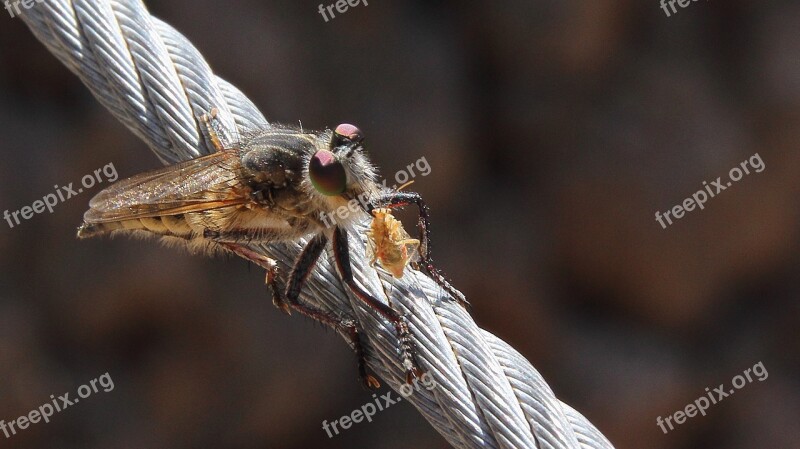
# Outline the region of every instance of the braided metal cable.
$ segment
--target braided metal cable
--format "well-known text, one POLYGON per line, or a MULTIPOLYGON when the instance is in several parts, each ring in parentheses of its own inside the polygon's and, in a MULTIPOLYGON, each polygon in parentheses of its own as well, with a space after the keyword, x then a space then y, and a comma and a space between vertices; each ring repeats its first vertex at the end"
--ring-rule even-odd
MULTIPOLYGON (((451 445, 458 448, 614 449, 607 439, 582 415, 557 399, 543 378, 524 357, 500 339, 478 327, 468 312, 427 276, 411 269, 399 280, 369 266, 364 255, 364 231, 368 216, 350 230, 351 256, 355 280, 369 292, 407 317, 420 367, 430 375, 437 386, 430 390, 420 388, 407 398, 451 445)), ((215 107, 219 110, 218 119, 234 140, 243 133, 270 125, 256 107, 235 87, 214 75, 196 48, 169 25, 151 16, 140 0, 47 0, 22 13, 22 17, 36 37, 66 66, 76 74, 102 104, 153 150, 163 163, 172 163, 206 154, 214 149, 204 136, 199 116, 215 107)), ((358 299, 341 281, 329 248, 309 277, 300 301, 358 323, 369 367, 396 391, 405 383, 396 329, 358 299)), ((282 273, 287 273, 305 241, 289 244, 251 245, 252 250, 277 259, 282 273)))

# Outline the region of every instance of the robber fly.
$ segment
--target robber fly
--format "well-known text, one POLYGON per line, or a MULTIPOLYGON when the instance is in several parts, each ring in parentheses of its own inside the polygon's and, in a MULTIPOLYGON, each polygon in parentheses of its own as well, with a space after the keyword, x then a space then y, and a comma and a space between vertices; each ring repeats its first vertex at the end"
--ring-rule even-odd
POLYGON ((374 266, 377 262, 397 279, 401 278, 407 265, 415 258, 420 241, 410 237, 403 227, 401 222, 394 217, 390 208, 377 208, 372 211, 373 219, 367 232, 367 257, 370 261, 370 266, 374 266))
MULTIPOLYGON (((377 175, 364 150, 362 132, 354 125, 342 124, 333 129, 313 132, 287 126, 273 126, 250 135, 237 144, 227 144, 218 135, 220 130, 205 116, 207 131, 216 150, 211 154, 122 180, 97 194, 91 201, 77 236, 85 238, 112 233, 132 233, 160 236, 167 240, 181 242, 193 250, 227 250, 257 262, 267 269, 267 282, 272 288, 274 305, 287 312, 291 309, 343 331, 350 336, 359 358, 359 375, 370 388, 380 385, 375 378, 367 375, 356 324, 302 304, 299 297, 304 282, 327 244, 331 242, 335 261, 343 280, 356 296, 395 327, 401 346, 401 355, 408 383, 420 373, 415 360, 408 326, 404 318, 390 307, 374 298, 353 280, 346 227, 349 223, 325 226, 322 219, 353 199, 369 197, 371 202, 362 206, 368 214, 375 207, 400 207, 414 203, 420 211, 419 228, 422 242, 428 249, 429 227, 427 207, 419 195, 412 192, 396 192, 382 188, 376 181, 377 175), (311 237, 294 263, 283 291, 277 287, 277 262, 248 249, 246 244, 295 241, 303 237, 311 237)), ((419 258, 432 277, 462 302, 464 296, 452 287, 433 266, 426 250, 419 258)))

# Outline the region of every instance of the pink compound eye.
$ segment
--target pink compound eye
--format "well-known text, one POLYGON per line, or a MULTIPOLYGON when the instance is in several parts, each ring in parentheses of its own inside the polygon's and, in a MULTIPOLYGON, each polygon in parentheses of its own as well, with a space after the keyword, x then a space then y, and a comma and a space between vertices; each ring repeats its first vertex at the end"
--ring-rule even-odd
POLYGON ((334 132, 338 137, 346 139, 351 141, 358 142, 362 141, 364 138, 363 134, 359 128, 351 124, 340 124, 335 128, 334 132))
POLYGON ((345 191, 347 180, 347 176, 343 165, 338 161, 333 153, 327 150, 320 150, 315 153, 310 160, 309 171, 309 175, 313 185, 317 191, 328 196, 338 195, 345 191))

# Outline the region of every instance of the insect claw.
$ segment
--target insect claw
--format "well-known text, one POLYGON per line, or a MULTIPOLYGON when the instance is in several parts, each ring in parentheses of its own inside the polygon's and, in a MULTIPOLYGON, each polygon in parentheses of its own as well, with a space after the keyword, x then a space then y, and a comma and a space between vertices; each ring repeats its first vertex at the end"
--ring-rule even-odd
POLYGON ((274 261, 270 260, 272 263, 271 267, 266 270, 266 284, 269 285, 272 291, 272 301, 274 306, 288 315, 291 315, 291 310, 288 304, 283 298, 279 287, 277 284, 278 268, 274 261))
POLYGON ((415 380, 420 379, 425 373, 418 367, 415 366, 410 369, 406 371, 406 384, 413 384, 415 380))
POLYGON ((267 279, 267 283, 272 290, 272 301, 274 306, 280 310, 288 315, 291 315, 291 310, 289 306, 286 301, 284 301, 277 286, 276 286, 274 282, 270 284, 269 278, 271 277, 268 272, 267 279))
POLYGON ((272 291, 273 289, 272 299, 273 305, 280 310, 288 315, 291 315, 291 308, 287 303, 282 297, 279 290, 274 284, 270 284, 272 291))
POLYGON ((378 390, 381 386, 380 381, 379 383, 378 379, 371 375, 367 375, 362 378, 362 381, 365 387, 370 390, 378 390))
POLYGON ((291 315, 291 310, 289 306, 281 299, 276 295, 273 295, 273 303, 275 307, 276 307, 280 310, 288 315, 291 315))

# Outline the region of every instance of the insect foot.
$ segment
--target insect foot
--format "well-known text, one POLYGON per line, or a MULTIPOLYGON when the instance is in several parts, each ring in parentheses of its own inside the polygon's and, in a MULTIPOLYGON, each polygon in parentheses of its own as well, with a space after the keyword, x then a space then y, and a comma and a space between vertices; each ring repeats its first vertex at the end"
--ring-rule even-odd
POLYGON ((398 335, 400 344, 400 350, 402 361, 402 365, 405 372, 406 379, 406 383, 413 384, 414 380, 420 378, 424 373, 416 361, 414 345, 408 325, 404 316, 395 323, 396 331, 398 335))
POLYGON ((278 286, 277 282, 279 270, 276 264, 267 270, 266 279, 266 283, 270 288, 272 292, 272 301, 274 306, 288 315, 291 315, 291 310, 289 306, 282 296, 280 287, 278 286))

